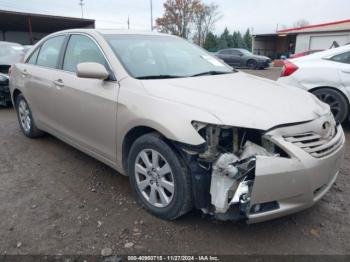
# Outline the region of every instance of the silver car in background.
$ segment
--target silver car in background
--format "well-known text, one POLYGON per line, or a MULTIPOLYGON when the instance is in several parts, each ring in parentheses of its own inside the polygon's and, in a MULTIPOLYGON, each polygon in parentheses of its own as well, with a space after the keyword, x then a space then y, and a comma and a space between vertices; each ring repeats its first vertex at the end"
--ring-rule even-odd
POLYGON ((55 33, 40 41, 25 58, 25 62, 14 64, 10 78, 10 87, 20 126, 24 134, 31 138, 40 136, 47 132, 103 162, 130 178, 131 186, 140 205, 153 214, 163 219, 174 220, 195 208, 222 220, 232 220, 245 219, 249 223, 259 222, 287 215, 310 207, 323 197, 337 178, 343 159, 345 141, 342 127, 336 123, 328 105, 321 102, 310 93, 236 71, 205 51, 178 37, 153 33, 140 33, 129 31, 78 29, 55 33))

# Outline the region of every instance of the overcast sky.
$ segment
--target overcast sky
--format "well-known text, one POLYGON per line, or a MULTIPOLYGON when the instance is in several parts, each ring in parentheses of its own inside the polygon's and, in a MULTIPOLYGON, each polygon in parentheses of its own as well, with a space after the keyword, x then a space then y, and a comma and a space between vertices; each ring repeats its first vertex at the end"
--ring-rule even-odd
MULTIPOLYGON (((350 19, 350 0, 203 0, 208 3, 212 2, 218 4, 224 17, 216 24, 216 32, 221 33, 226 26, 231 30, 239 30, 244 31, 248 28, 254 28, 254 33, 261 33, 274 32, 279 24, 289 26, 299 19, 305 19, 314 24, 346 19, 350 19)), ((130 18, 131 29, 148 30, 150 27, 150 0, 84 0, 85 4, 84 9, 84 17, 95 19, 97 28, 126 28, 128 15, 130 18)), ((7 10, 14 10, 24 12, 51 14, 67 16, 81 17, 81 10, 78 4, 79 0, 58 0, 54 1, 42 0, 0 0, 0 9, 7 10)), ((166 0, 153 0, 154 14, 154 18, 161 16, 163 12, 163 4, 166 0)))

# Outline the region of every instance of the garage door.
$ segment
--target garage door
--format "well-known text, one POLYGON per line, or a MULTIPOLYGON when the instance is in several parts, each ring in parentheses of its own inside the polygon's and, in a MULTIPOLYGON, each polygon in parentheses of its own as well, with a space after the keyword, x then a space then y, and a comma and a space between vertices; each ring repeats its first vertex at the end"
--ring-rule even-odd
POLYGON ((310 39, 310 50, 325 49, 329 49, 332 45, 335 40, 339 45, 344 45, 349 42, 349 35, 334 35, 332 36, 328 35, 326 36, 312 36, 310 39))

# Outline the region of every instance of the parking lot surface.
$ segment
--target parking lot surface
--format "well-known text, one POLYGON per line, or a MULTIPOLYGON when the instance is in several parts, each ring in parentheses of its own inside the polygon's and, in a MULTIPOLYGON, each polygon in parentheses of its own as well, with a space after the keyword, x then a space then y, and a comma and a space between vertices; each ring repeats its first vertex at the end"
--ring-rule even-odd
MULTIPOLYGON (((24 137, 19 128, 14 110, 9 108, 0 110, 0 254, 100 254, 102 249, 111 248, 114 253, 123 254, 245 254, 350 254, 350 178, 349 174, 350 164, 350 145, 348 144, 344 164, 337 182, 326 196, 313 208, 291 216, 259 224, 247 225, 243 222, 237 223, 216 221, 198 211, 194 211, 175 222, 162 221, 150 215, 136 205, 129 186, 128 178, 118 174, 107 166, 49 135, 39 139, 32 140, 24 137)), ((273 79, 278 77, 279 69, 271 69, 246 72, 273 79)), ((347 141, 350 141, 350 127, 345 127, 347 141)))

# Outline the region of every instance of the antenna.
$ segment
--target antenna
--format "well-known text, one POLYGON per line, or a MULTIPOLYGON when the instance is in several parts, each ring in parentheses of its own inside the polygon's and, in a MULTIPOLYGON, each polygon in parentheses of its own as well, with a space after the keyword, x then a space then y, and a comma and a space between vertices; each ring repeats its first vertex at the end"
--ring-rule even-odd
POLYGON ((81 17, 84 18, 84 13, 83 6, 85 5, 84 0, 79 0, 79 4, 81 8, 81 17))

